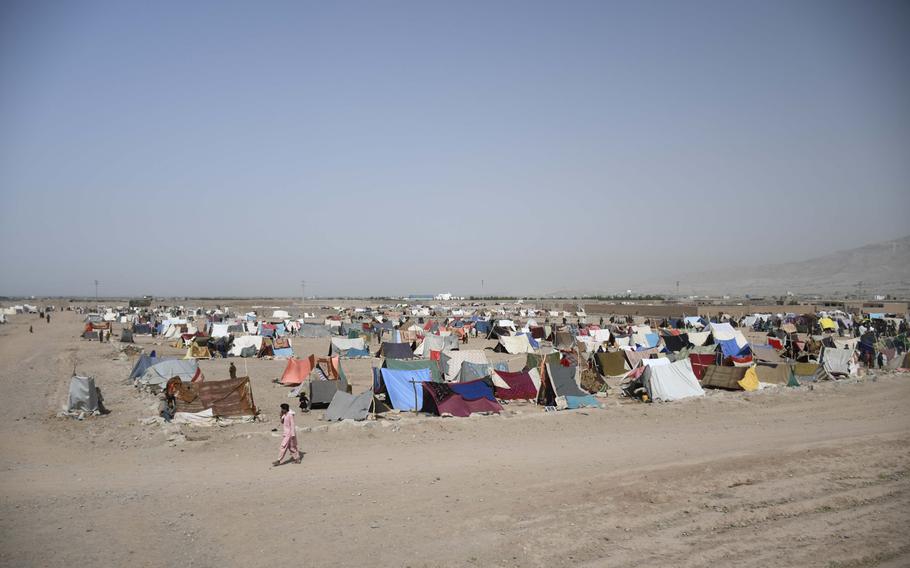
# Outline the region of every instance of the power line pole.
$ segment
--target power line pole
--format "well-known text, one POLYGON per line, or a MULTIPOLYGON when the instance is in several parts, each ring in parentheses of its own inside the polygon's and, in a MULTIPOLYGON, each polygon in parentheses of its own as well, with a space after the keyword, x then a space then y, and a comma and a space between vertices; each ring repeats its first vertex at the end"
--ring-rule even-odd
POLYGON ((302 295, 301 298, 301 313, 302 311, 301 318, 305 312, 304 313, 305 295, 306 280, 301 280, 302 295))
POLYGON ((98 301, 98 290, 99 282, 96 278, 94 281, 95 290, 95 294, 96 302, 98 301))

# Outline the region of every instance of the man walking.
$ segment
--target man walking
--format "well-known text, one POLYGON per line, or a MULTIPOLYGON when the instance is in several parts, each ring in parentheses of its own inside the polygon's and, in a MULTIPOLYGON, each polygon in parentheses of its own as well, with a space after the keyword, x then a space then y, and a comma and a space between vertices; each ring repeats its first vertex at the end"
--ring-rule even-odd
POLYGON ((273 466, 281 465, 286 453, 290 450, 292 460, 297 464, 301 463, 301 456, 298 447, 295 419, 295 414, 286 402, 280 405, 281 411, 280 419, 283 425, 283 432, 284 434, 281 445, 281 452, 278 460, 272 463, 273 466))

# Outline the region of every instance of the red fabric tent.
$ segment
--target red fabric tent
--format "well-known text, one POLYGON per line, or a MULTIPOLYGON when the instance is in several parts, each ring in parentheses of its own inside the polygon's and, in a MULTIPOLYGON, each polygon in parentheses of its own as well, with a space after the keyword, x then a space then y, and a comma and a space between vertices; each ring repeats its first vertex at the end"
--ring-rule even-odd
POLYGON ((537 398, 537 390, 529 373, 527 372, 517 372, 495 371, 496 375, 509 385, 508 389, 497 387, 495 389, 495 394, 496 398, 504 400, 533 400, 537 398))
POLYGON ((692 368, 695 375, 698 380, 701 380, 707 367, 715 364, 716 358, 716 354, 690 354, 689 357, 692 364, 692 368))

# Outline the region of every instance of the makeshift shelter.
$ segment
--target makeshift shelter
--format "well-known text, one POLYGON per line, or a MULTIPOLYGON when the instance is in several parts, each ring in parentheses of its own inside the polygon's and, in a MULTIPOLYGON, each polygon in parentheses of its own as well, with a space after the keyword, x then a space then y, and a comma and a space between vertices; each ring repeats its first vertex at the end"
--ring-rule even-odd
POLYGON ((383 363, 383 367, 395 370, 414 370, 427 369, 431 374, 431 380, 438 382, 443 380, 439 362, 431 359, 413 359, 409 360, 389 359, 385 359, 383 363))
POLYGON ((693 371, 691 363, 688 359, 682 359, 667 365, 651 365, 645 368, 642 381, 652 401, 659 401, 670 402, 684 398, 704 396, 704 392, 693 371))
POLYGON ((353 395, 340 390, 336 391, 324 415, 324 420, 331 421, 349 420, 361 421, 367 419, 373 403, 373 393, 372 389, 368 389, 358 395, 353 395))
POLYGON ((423 392, 423 410, 439 415, 450 415, 460 417, 466 417, 474 413, 500 413, 502 409, 501 405, 495 400, 493 389, 481 379, 469 382, 461 383, 439 383, 425 380, 422 384, 423 392))
POLYGON ((601 407, 595 397, 580 388, 576 379, 578 368, 573 366, 567 367, 562 365, 546 363, 546 380, 552 390, 554 401, 557 407, 572 409, 584 407, 601 407))
POLYGON ((294 352, 290 338, 284 337, 278 337, 272 340, 272 355, 275 357, 294 357, 294 352))
POLYGON ((690 346, 688 335, 689 334, 683 333, 678 335, 664 335, 663 340, 668 350, 672 352, 677 352, 690 346))
POLYGON ((825 378, 826 376, 823 366, 816 363, 804 362, 800 362, 793 365, 793 374, 796 381, 801 384, 805 382, 815 382, 821 378, 825 378))
POLYGON ((522 335, 506 336, 499 336, 497 345, 492 349, 496 352, 503 352, 511 354, 528 353, 533 353, 534 349, 529 340, 527 335, 521 334, 522 335))
POLYGON ((779 385, 786 385, 789 381, 791 370, 790 365, 785 363, 772 363, 758 362, 755 367, 755 371, 760 382, 763 383, 779 385))
POLYGON ((448 335, 426 335, 423 340, 414 351, 415 355, 423 357, 429 357, 432 352, 442 352, 456 350, 458 349, 458 337, 450 334, 448 335))
POLYGON ((67 412, 94 412, 99 411, 98 391, 95 386, 94 377, 90 377, 73 375, 70 381, 67 406, 67 412))
POLYGON ((691 363, 693 371, 697 379, 702 380, 705 372, 707 368, 716 364, 717 356, 713 353, 705 354, 707 353, 690 353, 688 357, 691 363))
POLYGON ((383 342, 377 354, 377 356, 393 359, 412 359, 416 356, 408 343, 401 343, 383 342))
POLYGON ((825 347, 822 353, 821 362, 826 373, 831 376, 848 376, 856 374, 854 366, 854 351, 846 349, 834 349, 825 347))
POLYGON ((134 343, 133 332, 129 329, 125 328, 121 330, 120 339, 120 343, 134 343))
POLYGON ((287 364, 279 382, 282 384, 291 386, 300 384, 308 378, 310 373, 316 366, 315 356, 311 354, 308 358, 300 359, 293 357, 288 358, 287 364))
POLYGON ((332 337, 330 351, 329 355, 336 355, 345 356, 346 351, 353 349, 353 350, 362 351, 366 350, 366 345, 364 339, 361 337, 350 339, 351 338, 332 337))
POLYGON ((208 346, 192 343, 188 348, 184 359, 211 359, 211 354, 208 346))
POLYGON ((705 369, 704 375, 701 380, 701 385, 705 387, 730 390, 742 390, 742 388, 738 383, 745 375, 747 369, 744 367, 710 366, 705 369))
POLYGON ((423 407, 423 397, 424 389, 417 383, 431 381, 431 375, 429 369, 401 370, 382 368, 380 372, 382 383, 382 388, 388 395, 393 408, 405 411, 417 411, 423 407))
POLYGON ((493 375, 494 391, 496 398, 504 400, 536 400, 538 393, 538 386, 534 382, 531 375, 528 371, 511 372, 496 370, 493 375))
POLYGON ((147 368, 143 374, 135 380, 141 385, 156 386, 164 386, 172 377, 177 377, 184 382, 196 382, 204 379, 196 359, 167 359, 159 362, 147 368))
POLYGON ((553 335, 553 347, 559 350, 570 350, 574 349, 576 343, 574 335, 568 331, 556 331, 553 335))
POLYGON ((179 381, 169 381, 167 387, 175 396, 178 412, 198 413, 210 409, 214 417, 239 417, 254 416, 259 413, 255 406, 252 393, 251 383, 248 377, 237 377, 239 378, 214 381, 205 381, 186 384, 179 381))
POLYGON ((479 364, 489 364, 485 353, 480 350, 464 350, 462 351, 449 351, 440 353, 440 367, 443 372, 446 381, 451 382, 456 380, 460 372, 462 363, 466 361, 479 364))
POLYGON ((468 361, 463 361, 458 374, 455 379, 456 382, 470 382, 479 379, 488 378, 492 375, 493 367, 488 363, 475 363, 468 361))
POLYGON ((234 338, 229 354, 236 357, 254 357, 259 351, 263 344, 263 337, 259 336, 242 336, 234 338))
POLYGON ((142 353, 137 360, 127 379, 129 380, 133 380, 143 375, 148 368, 157 363, 163 360, 145 353, 142 353))
POLYGON ((612 352, 599 352, 595 354, 595 363, 599 372, 606 377, 619 377, 625 375, 630 369, 627 368, 626 357, 622 351, 616 351, 612 352))

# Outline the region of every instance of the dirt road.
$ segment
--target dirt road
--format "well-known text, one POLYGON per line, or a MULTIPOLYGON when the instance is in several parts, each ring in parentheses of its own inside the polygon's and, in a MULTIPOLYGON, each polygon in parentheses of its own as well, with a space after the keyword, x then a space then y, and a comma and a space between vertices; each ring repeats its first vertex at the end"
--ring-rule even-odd
MULTIPOLYGON (((267 566, 282 562, 322 566, 466 566, 910 566, 910 423, 910 376, 885 375, 869 380, 751 393, 718 393, 704 399, 663 405, 622 404, 608 397, 605 409, 546 413, 511 404, 503 417, 401 419, 321 427, 317 415, 301 417, 304 464, 271 468, 278 444, 272 407, 286 392, 268 383, 282 363, 251 361, 249 370, 266 422, 217 428, 143 426, 139 419, 153 415, 153 401, 122 382, 132 364, 118 359, 112 346, 80 341, 78 317, 63 313, 48 325, 22 315, 0 329, 0 425, 0 563, 4 566, 175 566, 267 566), (95 374, 113 414, 80 422, 54 416, 63 401, 74 360, 81 371, 95 374)), ((366 370, 354 368, 355 384, 368 384, 366 370)))

